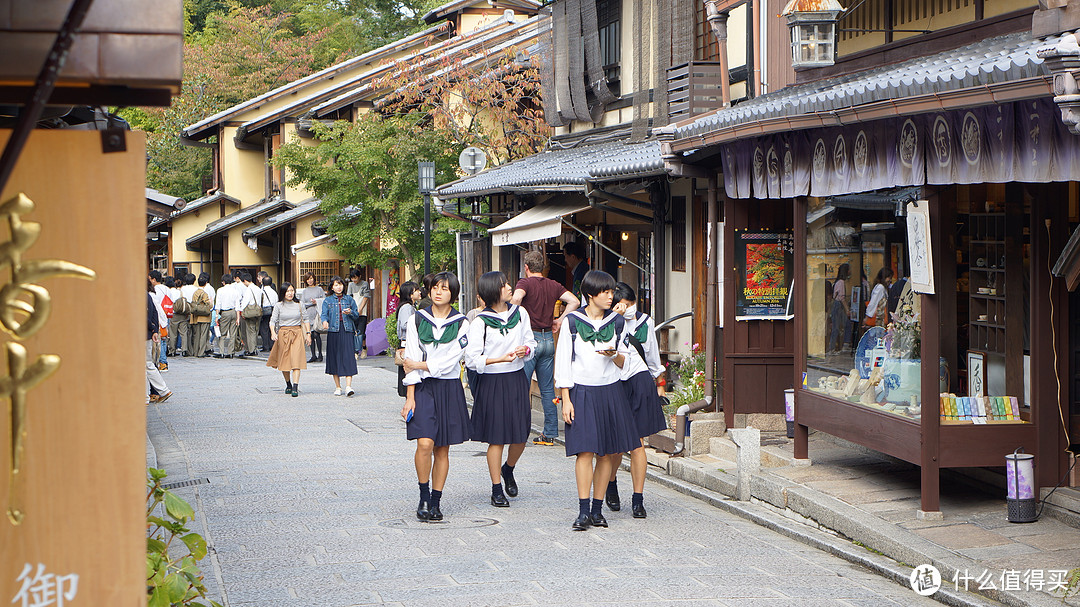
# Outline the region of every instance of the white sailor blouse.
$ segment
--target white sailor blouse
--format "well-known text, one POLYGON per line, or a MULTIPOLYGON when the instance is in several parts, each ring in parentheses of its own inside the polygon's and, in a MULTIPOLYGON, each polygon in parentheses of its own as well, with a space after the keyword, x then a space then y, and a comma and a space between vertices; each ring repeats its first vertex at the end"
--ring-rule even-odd
POLYGON ((555 388, 572 388, 577 384, 593 386, 609 385, 621 380, 621 370, 614 362, 612 357, 605 356, 597 351, 618 347, 621 337, 616 329, 617 321, 623 317, 615 313, 609 313, 604 318, 594 321, 581 311, 574 311, 565 317, 559 331, 554 368, 555 388), (576 323, 576 336, 572 335, 571 323, 576 323))
POLYGON ((638 313, 635 309, 635 314, 625 321, 624 335, 620 343, 619 351, 627 357, 622 370, 622 379, 626 380, 647 369, 654 379, 660 375, 664 370, 660 359, 658 343, 655 336, 654 321, 648 314, 638 313), (645 355, 644 361, 630 339, 635 338, 641 345, 645 355))
POLYGON ((460 377, 460 363, 464 349, 468 342, 468 334, 469 323, 464 315, 453 308, 445 320, 434 317, 430 307, 415 312, 413 319, 406 327, 405 357, 415 361, 427 361, 428 370, 415 370, 407 374, 403 381, 404 386, 418 384, 425 378, 448 379, 456 379, 460 377))
POLYGON ((530 316, 524 308, 511 304, 505 312, 499 314, 489 307, 482 310, 470 324, 468 332, 468 342, 464 353, 466 366, 481 374, 509 373, 523 369, 525 361, 533 358, 536 347, 536 340, 531 328, 530 316), (529 354, 509 362, 486 364, 487 358, 498 358, 504 356, 523 344, 529 348, 529 354))

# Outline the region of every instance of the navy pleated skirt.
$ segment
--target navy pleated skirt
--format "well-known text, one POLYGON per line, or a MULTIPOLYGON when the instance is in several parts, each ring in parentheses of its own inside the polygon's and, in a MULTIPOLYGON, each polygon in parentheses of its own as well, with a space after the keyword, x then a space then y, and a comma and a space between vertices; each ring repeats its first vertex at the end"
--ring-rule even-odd
POLYGON ((353 333, 343 331, 327 332, 326 337, 325 362, 325 374, 349 377, 357 375, 357 367, 354 352, 353 333))
POLYGON ((505 373, 478 374, 474 395, 474 402, 471 419, 471 440, 491 444, 516 444, 526 442, 531 428, 530 386, 523 370, 505 373))
POLYGON ((570 400, 574 407, 574 423, 565 425, 565 447, 567 456, 575 455, 579 453, 594 453, 600 456, 631 451, 641 445, 622 383, 621 381, 610 385, 596 386, 575 385, 570 391, 570 400))
POLYGON ((415 407, 413 417, 406 425, 408 439, 428 438, 433 439, 436 447, 459 444, 469 440, 469 418, 462 385, 459 379, 443 379, 425 378, 415 388, 415 407))
POLYGON ((667 425, 662 407, 662 403, 656 389, 656 384, 648 370, 642 371, 623 382, 637 432, 638 438, 643 438, 667 429, 667 425))

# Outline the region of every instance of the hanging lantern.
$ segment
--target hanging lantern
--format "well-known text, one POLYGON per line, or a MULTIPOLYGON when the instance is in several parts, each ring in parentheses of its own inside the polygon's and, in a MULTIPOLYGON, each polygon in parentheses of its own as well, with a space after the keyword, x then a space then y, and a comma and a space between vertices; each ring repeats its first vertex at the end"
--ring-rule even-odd
POLYGON ((1034 455, 1023 453, 1021 449, 1017 449, 1013 454, 1006 455, 1007 511, 1008 522, 1019 523, 1033 522, 1037 520, 1033 463, 1034 455))
POLYGON ((840 15, 845 10, 837 0, 790 0, 781 15, 786 17, 791 34, 792 56, 792 64, 794 68, 829 66, 834 64, 836 51, 836 25, 840 15))

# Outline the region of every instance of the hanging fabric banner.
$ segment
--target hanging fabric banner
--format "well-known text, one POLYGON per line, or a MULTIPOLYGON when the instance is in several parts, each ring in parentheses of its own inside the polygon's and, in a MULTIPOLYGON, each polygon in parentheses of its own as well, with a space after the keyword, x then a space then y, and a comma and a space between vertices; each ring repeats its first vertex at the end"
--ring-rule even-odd
POLYGON ((1051 99, 1047 98, 998 105, 894 118, 839 127, 781 133, 733 142, 723 147, 725 191, 729 197, 771 199, 808 195, 821 197, 856 193, 901 186, 1020 182, 1039 183, 1080 180, 1080 140, 1058 118, 1058 111, 1051 99))

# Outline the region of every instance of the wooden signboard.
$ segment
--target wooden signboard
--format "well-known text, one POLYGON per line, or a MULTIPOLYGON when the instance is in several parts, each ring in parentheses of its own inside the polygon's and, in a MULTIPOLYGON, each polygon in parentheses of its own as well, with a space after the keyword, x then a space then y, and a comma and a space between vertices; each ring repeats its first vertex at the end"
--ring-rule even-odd
MULTIPOLYGON (((126 152, 103 153, 100 133, 87 131, 34 130, 0 199, 0 510, 0 606, 145 605, 145 305, 146 293, 144 165, 145 143, 142 133, 126 133, 126 152)), ((11 131, 0 131, 1 148, 11 131)))

